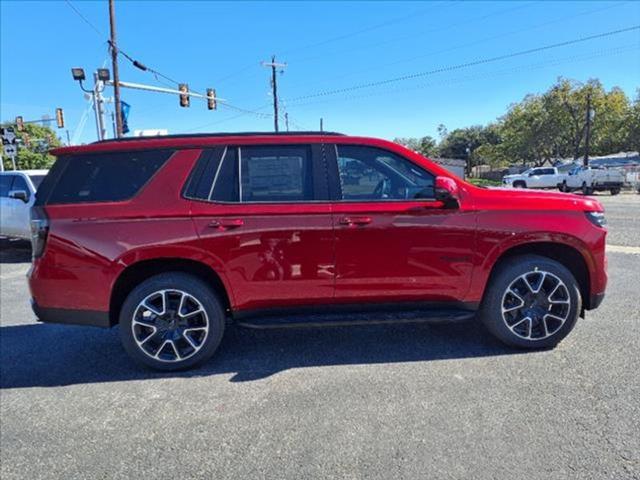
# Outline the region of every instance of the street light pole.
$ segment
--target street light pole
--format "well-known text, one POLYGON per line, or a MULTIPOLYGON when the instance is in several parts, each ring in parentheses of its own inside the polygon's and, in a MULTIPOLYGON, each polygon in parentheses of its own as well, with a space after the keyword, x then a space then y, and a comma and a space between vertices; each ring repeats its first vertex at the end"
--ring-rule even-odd
POLYGON ((115 9, 114 0, 109 0, 110 35, 110 42, 112 61, 113 76, 114 80, 113 84, 114 90, 114 97, 116 120, 116 138, 122 137, 123 132, 120 97, 119 72, 118 67, 118 59, 117 61, 118 51, 116 41, 115 9))
POLYGON ((93 98, 97 132, 98 140, 104 140, 106 136, 106 132, 104 124, 104 99, 102 95, 102 91, 104 87, 102 81, 98 79, 98 74, 94 72, 94 88, 92 96, 93 98))

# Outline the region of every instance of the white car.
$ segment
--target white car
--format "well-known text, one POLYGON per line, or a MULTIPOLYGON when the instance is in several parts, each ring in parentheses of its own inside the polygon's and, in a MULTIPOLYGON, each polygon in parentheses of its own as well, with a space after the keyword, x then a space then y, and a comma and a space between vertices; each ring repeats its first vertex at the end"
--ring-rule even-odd
POLYGON ((35 200, 35 192, 47 173, 47 170, 23 170, 21 171, 12 171, 0 172, 0 235, 26 239, 30 239, 30 210, 35 200))
POLYGON ((602 191, 609 190, 612 195, 617 195, 621 191, 625 179, 623 173, 614 169, 608 169, 590 166, 578 166, 572 170, 568 174, 559 185, 560 190, 566 192, 571 192, 577 190, 581 190, 584 195, 590 195, 595 191, 602 191))
POLYGON ((553 167, 538 167, 534 168, 531 168, 519 174, 508 175, 504 176, 502 182, 504 186, 510 186, 516 188, 557 188, 562 182, 565 177, 565 175, 559 172, 557 168, 553 167))

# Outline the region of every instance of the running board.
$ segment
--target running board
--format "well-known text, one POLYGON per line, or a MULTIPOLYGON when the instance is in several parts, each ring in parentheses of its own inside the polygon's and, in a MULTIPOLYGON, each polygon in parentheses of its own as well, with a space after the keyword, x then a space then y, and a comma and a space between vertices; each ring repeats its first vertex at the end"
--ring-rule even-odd
POLYGON ((236 320, 232 323, 238 326, 246 328, 261 329, 314 328, 353 326, 424 323, 452 323, 468 321, 475 316, 475 312, 466 310, 423 310, 421 311, 404 311, 395 313, 383 312, 354 313, 342 314, 290 315, 275 317, 252 318, 251 320, 236 320))

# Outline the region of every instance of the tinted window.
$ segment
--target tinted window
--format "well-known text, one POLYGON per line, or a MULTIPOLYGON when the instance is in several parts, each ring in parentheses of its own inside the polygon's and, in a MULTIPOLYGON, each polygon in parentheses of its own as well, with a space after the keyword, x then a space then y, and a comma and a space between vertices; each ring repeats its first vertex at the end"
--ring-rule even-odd
POLYGON ((219 169, 216 173, 215 183, 214 187, 210 190, 208 198, 214 201, 237 202, 239 197, 238 176, 238 149, 235 147, 230 147, 226 149, 224 157, 219 169))
POLYGON ((241 201, 245 202, 250 201, 271 202, 312 200, 314 196, 310 148, 303 146, 262 146, 258 147, 239 147, 240 161, 240 193, 241 201))
POLYGON ((166 161, 173 152, 164 151, 121 152, 104 154, 84 155, 69 157, 65 169, 61 174, 50 195, 47 203, 71 203, 86 202, 119 201, 131 198, 140 190, 151 177, 166 161))
POLYGON ((8 197, 8 193, 11 189, 11 188, 15 175, 0 175, 0 196, 3 197, 8 197))
POLYGON ((434 176, 406 159, 388 151, 372 147, 342 145, 337 147, 337 159, 343 200, 393 200, 427 198, 434 198, 434 176))
POLYGON ((542 169, 542 175, 553 175, 555 173, 553 168, 545 168, 547 169, 542 169))

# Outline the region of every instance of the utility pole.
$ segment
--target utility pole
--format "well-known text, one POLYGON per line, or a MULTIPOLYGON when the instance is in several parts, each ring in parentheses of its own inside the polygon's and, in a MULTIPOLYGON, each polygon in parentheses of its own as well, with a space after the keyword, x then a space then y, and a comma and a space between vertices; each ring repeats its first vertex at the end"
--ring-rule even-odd
POLYGON ((321 116, 320 121, 320 132, 323 132, 323 119, 321 116))
POLYGON ((273 99, 274 117, 274 126, 275 132, 279 132, 278 116, 279 118, 278 111, 277 86, 277 73, 276 69, 279 67, 283 68, 286 67, 286 63, 276 63, 275 59, 275 55, 273 55, 270 63, 266 62, 262 62, 263 66, 271 67, 272 71, 272 77, 271 82, 273 99))
POLYGON ((122 137, 123 133, 120 97, 119 73, 118 66, 118 52, 116 40, 115 9, 114 0, 109 0, 110 35, 110 43, 112 60, 114 97, 116 120, 116 138, 122 137))
POLYGON ((583 160, 583 164, 586 168, 589 163, 590 134, 591 122, 593 113, 591 109, 591 95, 590 91, 587 95, 586 116, 585 146, 585 151, 583 160))
POLYGON ((285 119, 286 131, 289 132, 289 125, 288 112, 285 112, 285 116, 284 114, 285 119))

